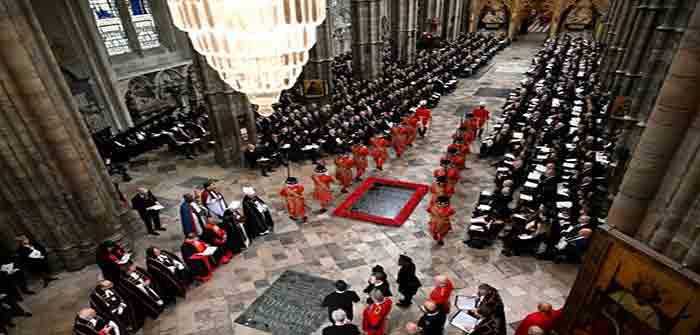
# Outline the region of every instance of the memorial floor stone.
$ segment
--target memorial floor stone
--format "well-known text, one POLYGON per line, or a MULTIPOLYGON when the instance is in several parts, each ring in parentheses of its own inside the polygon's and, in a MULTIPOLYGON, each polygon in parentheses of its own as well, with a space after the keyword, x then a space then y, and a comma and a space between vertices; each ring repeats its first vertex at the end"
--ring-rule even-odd
POLYGON ((511 92, 513 90, 509 88, 501 88, 485 87, 481 87, 476 91, 475 95, 478 96, 488 97, 507 98, 511 92))

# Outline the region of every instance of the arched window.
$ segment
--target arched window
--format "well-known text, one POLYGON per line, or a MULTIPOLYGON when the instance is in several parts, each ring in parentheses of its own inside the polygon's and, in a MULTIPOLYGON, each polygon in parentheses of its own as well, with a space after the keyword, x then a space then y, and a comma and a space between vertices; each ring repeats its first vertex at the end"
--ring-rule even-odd
POLYGON ((129 3, 129 11, 131 16, 131 20, 136 32, 139 44, 142 49, 151 49, 160 46, 159 36, 158 35, 155 22, 151 12, 150 4, 150 0, 127 0, 129 3))
POLYGON ((108 54, 111 56, 142 50, 155 48, 161 45, 155 22, 151 11, 150 0, 89 0, 91 8, 97 23, 98 30, 105 44, 108 54))
POLYGON ((131 51, 130 45, 120 17, 117 5, 116 0, 90 0, 90 6, 96 20, 98 30, 103 40, 109 56, 127 53, 131 51))

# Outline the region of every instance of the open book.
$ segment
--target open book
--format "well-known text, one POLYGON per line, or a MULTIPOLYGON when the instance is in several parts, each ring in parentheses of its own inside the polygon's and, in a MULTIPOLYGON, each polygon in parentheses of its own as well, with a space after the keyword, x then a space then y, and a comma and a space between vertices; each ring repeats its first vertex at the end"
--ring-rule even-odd
POLYGON ((210 256, 214 254, 218 248, 218 247, 213 246, 209 246, 202 252, 197 254, 197 255, 206 256, 210 256))
POLYGON ((474 318, 465 311, 460 311, 450 320, 450 324, 455 327, 467 333, 470 333, 478 323, 478 319, 474 318))

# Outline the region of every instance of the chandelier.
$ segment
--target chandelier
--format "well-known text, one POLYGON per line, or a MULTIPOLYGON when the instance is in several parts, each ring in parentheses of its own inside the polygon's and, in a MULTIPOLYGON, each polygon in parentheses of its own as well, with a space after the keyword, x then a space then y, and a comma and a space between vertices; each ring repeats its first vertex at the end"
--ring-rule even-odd
POLYGON ((167 0, 175 26, 187 33, 192 42, 194 49, 206 59, 208 64, 219 73, 221 79, 234 89, 247 94, 252 102, 259 105, 259 113, 264 116, 269 116, 274 112, 271 105, 279 100, 281 91, 293 87, 309 57, 309 51, 316 41, 316 27, 324 21, 326 16, 326 0, 167 0))

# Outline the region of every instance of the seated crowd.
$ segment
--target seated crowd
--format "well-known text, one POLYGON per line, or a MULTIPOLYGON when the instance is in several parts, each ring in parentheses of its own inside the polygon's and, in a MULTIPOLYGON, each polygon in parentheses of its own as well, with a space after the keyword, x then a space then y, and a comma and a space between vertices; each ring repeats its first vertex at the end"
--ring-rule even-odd
POLYGON ((503 255, 532 254, 542 258, 558 261, 580 262, 592 233, 598 224, 605 222, 605 204, 607 167, 613 148, 614 140, 606 130, 609 99, 600 89, 598 71, 599 45, 588 40, 565 35, 553 40, 549 40, 533 59, 532 65, 520 87, 512 93, 505 104, 502 115, 492 134, 482 142, 480 157, 498 157, 495 191, 482 191, 472 218, 465 243, 472 247, 481 248, 500 236, 504 243, 503 255))

